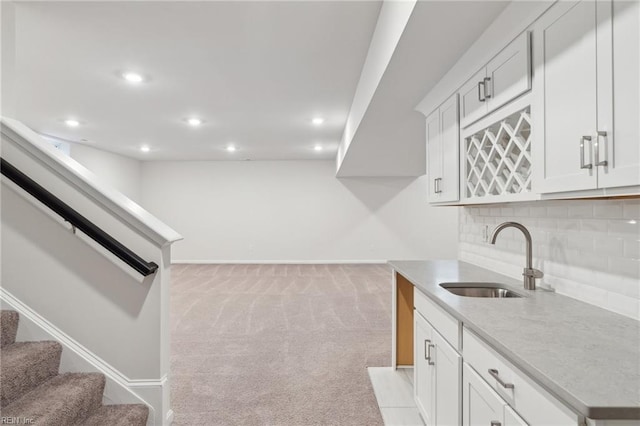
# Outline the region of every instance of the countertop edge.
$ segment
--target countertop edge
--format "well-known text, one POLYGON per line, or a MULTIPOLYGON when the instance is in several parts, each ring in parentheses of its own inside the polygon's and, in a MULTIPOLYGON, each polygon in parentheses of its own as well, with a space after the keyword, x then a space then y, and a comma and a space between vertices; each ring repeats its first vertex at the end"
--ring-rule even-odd
MULTIPOLYGON (((573 411, 582 416, 595 420, 640 420, 640 407, 636 406, 606 407, 589 406, 558 385, 551 379, 512 352, 497 340, 490 336, 466 317, 453 308, 446 302, 428 291, 424 291, 421 286, 414 283, 422 281, 403 270, 396 262, 401 261, 387 261, 388 265, 395 271, 399 273, 409 281, 423 294, 447 312, 463 323, 463 325, 472 331, 489 345, 494 350, 522 371, 528 377, 573 411)), ((455 260, 459 264, 466 264, 479 269, 485 269, 463 261, 455 260)), ((501 275, 510 280, 514 278, 495 272, 489 271, 496 274, 501 275)))

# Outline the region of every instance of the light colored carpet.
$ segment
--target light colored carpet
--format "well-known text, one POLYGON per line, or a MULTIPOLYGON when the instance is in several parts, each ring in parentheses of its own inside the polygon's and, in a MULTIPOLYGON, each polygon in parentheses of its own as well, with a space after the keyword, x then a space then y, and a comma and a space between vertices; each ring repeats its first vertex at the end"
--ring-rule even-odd
POLYGON ((175 413, 174 425, 382 425, 382 421, 365 367, 390 365, 391 323, 391 273, 386 265, 173 265, 172 270, 171 310, 172 314, 172 407, 175 413))

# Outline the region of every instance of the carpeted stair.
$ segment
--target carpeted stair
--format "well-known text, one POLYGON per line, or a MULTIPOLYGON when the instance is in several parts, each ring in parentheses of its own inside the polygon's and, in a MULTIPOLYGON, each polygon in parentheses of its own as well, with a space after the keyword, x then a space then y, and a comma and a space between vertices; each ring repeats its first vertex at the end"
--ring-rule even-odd
POLYGON ((0 314, 0 408, 3 418, 16 418, 23 422, 18 424, 69 426, 75 425, 90 426, 143 426, 147 425, 148 408, 140 404, 118 405, 101 405, 105 383, 104 375, 97 373, 69 373, 59 374, 59 369, 62 347, 57 341, 29 342, 15 342, 19 320, 18 312, 2 310, 0 314))

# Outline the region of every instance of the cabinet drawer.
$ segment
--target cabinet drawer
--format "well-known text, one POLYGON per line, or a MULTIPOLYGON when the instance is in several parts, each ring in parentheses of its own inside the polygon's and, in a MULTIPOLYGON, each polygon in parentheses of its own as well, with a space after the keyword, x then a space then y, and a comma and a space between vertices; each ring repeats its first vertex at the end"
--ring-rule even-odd
POLYGON ((420 291, 414 291, 414 307, 444 338, 453 348, 459 351, 461 350, 460 341, 460 326, 458 321, 452 316, 432 301, 420 291))
POLYGON ((505 399, 512 408, 523 417, 529 425, 554 426, 578 425, 578 415, 573 412, 535 383, 516 367, 496 352, 478 337, 467 329, 463 327, 463 357, 500 396, 505 399), (514 385, 508 389, 499 383, 495 376, 508 385, 514 385), (494 376, 488 371, 494 370, 494 376))

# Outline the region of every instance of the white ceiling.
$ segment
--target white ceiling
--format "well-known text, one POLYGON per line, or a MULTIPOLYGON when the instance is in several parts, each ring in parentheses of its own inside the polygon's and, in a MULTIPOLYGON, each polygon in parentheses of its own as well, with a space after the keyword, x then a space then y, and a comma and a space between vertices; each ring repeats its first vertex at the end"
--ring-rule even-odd
POLYGON ((334 158, 376 22, 381 3, 377 1, 231 2, 22 2, 15 4, 15 91, 14 116, 39 132, 75 142, 85 139, 88 145, 141 159, 325 159, 334 158), (125 70, 139 71, 150 77, 148 82, 133 87, 119 76, 125 70), (189 127, 183 120, 193 115, 203 118, 206 122, 198 128, 189 127), (309 120, 318 115, 327 119, 323 126, 313 126, 309 120), (77 128, 69 128, 63 123, 69 117, 82 122, 77 128), (226 152, 225 148, 231 142, 239 148, 235 153, 226 152), (138 149, 146 143, 152 151, 145 154, 138 149), (326 149, 319 153, 312 149, 319 143, 326 149))

